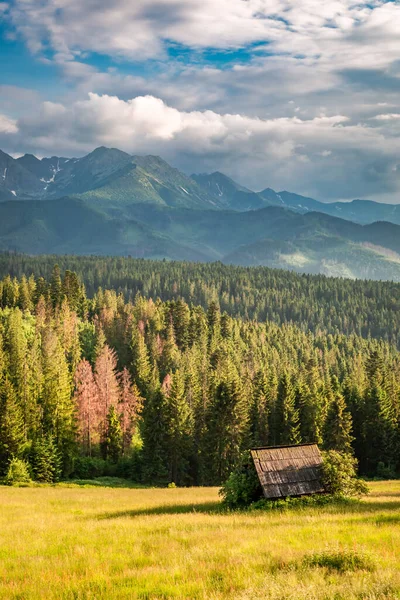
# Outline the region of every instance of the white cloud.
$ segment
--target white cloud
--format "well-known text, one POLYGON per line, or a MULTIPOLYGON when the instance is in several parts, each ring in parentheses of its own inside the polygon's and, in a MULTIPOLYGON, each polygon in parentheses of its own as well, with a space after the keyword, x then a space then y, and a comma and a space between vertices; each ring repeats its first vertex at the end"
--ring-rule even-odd
POLYGON ((372 118, 372 119, 380 121, 386 121, 399 120, 400 118, 400 113, 390 113, 386 114, 380 114, 373 117, 372 118))
POLYGON ((56 53, 58 62, 66 62, 81 57, 84 52, 95 52, 137 61, 162 56, 166 44, 178 44, 197 49, 207 48, 232 49, 258 42, 269 42, 268 49, 275 53, 296 57, 303 56, 316 63, 336 64, 343 67, 372 65, 384 67, 400 56, 400 6, 398 2, 338 0, 232 0, 115 0, 111 2, 104 0, 16 0, 10 8, 10 18, 19 32, 24 36, 34 53, 49 49, 56 53))
POLYGON ((400 185, 399 173, 395 171, 400 144, 385 126, 354 124, 344 115, 320 115, 307 120, 296 116, 265 119, 237 114, 220 114, 214 111, 182 111, 167 105, 161 99, 151 96, 141 96, 125 101, 117 97, 92 93, 86 100, 77 101, 67 107, 57 103, 43 102, 34 113, 13 123, 14 130, 0 137, 0 146, 6 143, 9 150, 15 152, 33 151, 41 155, 50 154, 81 155, 99 145, 114 146, 131 153, 161 155, 175 165, 188 171, 223 170, 254 189, 269 186, 279 189, 283 187, 324 198, 333 197, 350 197, 378 193, 395 193, 400 185))
POLYGON ((17 133, 18 129, 16 122, 16 121, 6 116, 7 115, 0 114, 0 134, 13 134, 17 133))

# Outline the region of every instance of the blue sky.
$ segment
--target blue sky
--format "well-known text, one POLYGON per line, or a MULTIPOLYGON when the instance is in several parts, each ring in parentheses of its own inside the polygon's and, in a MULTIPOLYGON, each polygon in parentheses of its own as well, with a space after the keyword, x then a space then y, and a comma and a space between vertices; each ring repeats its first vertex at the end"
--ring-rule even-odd
POLYGON ((400 201, 400 2, 336 0, 113 0, 15 0, 0 3, 0 148, 16 156, 30 151, 38 155, 81 155, 100 145, 115 146, 129 152, 158 154, 188 173, 221 170, 253 189, 269 187, 290 190, 327 200, 364 197, 393 202, 400 201))

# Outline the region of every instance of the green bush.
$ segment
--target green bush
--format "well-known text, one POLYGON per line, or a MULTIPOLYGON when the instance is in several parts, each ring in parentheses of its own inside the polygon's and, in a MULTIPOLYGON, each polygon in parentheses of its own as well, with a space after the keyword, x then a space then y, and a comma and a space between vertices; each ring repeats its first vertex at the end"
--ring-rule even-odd
POLYGON ((323 483, 327 492, 334 495, 340 495, 350 497, 358 497, 369 493, 369 489, 365 482, 357 478, 357 460, 350 454, 331 450, 323 453, 323 483))
POLYGON ((381 479, 397 479, 397 475, 396 470, 393 466, 394 465, 387 465, 383 462, 379 461, 381 462, 378 462, 376 472, 376 476, 381 479))
POLYGON ((322 507, 332 505, 347 505, 357 503, 357 500, 347 497, 329 494, 316 494, 314 495, 273 499, 275 500, 263 498, 252 503, 249 507, 252 510, 274 510, 283 511, 291 509, 294 510, 302 510, 315 507, 322 507))
POLYGON ((107 465, 106 461, 104 459, 96 457, 80 457, 74 460, 74 468, 70 478, 77 479, 92 479, 105 476, 106 475, 107 465))
POLYGON ((27 483, 31 483, 31 477, 30 473, 29 464, 22 460, 17 458, 13 458, 10 463, 8 469, 4 482, 7 485, 14 485, 27 483))
POLYGON ((229 508, 244 508, 255 502, 263 497, 263 492, 250 452, 246 451, 242 456, 240 462, 235 470, 231 474, 220 490, 220 494, 223 499, 223 504, 229 508))
POLYGON ((138 461, 135 455, 132 457, 121 458, 117 463, 98 457, 92 457, 82 456, 75 459, 73 470, 70 476, 71 479, 92 479, 102 477, 115 477, 137 481, 140 481, 140 471, 138 465, 138 461))

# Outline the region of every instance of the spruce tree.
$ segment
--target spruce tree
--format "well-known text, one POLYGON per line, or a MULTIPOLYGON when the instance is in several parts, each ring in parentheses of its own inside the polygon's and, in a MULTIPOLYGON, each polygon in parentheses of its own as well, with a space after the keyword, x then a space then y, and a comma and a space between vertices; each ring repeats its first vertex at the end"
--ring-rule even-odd
POLYGON ((328 408, 327 417, 324 426, 323 434, 324 446, 327 450, 335 450, 350 453, 352 452, 352 442, 354 438, 351 434, 352 430, 352 420, 351 415, 347 409, 344 397, 339 388, 339 382, 335 376, 332 381, 332 385, 333 397, 328 408))
POLYGON ((249 419, 251 446, 264 446, 269 444, 269 419, 271 408, 271 403, 270 392, 266 376, 263 370, 259 370, 254 377, 252 389, 252 395, 249 419))
POLYGON ((132 356, 132 372, 134 380, 137 384, 141 393, 145 396, 147 392, 151 377, 151 365, 145 340, 143 334, 139 331, 138 327, 133 327, 131 346, 132 356))
POLYGON ((168 419, 166 398, 162 389, 158 386, 147 398, 143 408, 141 430, 143 443, 142 454, 142 466, 143 480, 146 482, 161 483, 168 483, 169 470, 168 466, 168 419))
POLYGON ((64 475, 68 474, 72 467, 72 463, 76 448, 75 442, 76 436, 75 408, 72 396, 71 377, 62 347, 58 338, 53 330, 47 329, 43 342, 43 384, 42 399, 43 421, 43 434, 52 436, 61 455, 64 475))
POLYGON ((19 286, 19 292, 18 297, 19 295, 18 303, 19 307, 24 311, 31 311, 33 307, 30 291, 26 277, 22 276, 19 286))
POLYGON ((35 481, 46 483, 53 483, 58 482, 62 474, 62 456, 52 435, 48 434, 36 438, 33 443, 29 455, 29 461, 31 465, 35 481))
POLYGON ((301 442, 300 431, 299 411, 296 405, 296 396, 290 375, 285 371, 280 378, 278 386, 278 390, 276 407, 277 413, 277 437, 280 445, 293 444, 297 444, 301 442))
POLYGON ((59 306, 61 303, 63 294, 62 293, 62 284, 59 266, 56 264, 53 269, 50 282, 50 297, 54 308, 59 306))
POLYGON ((160 373, 163 378, 169 373, 173 373, 177 368, 179 363, 180 354, 178 348, 176 344, 174 328, 173 323, 171 318, 167 326, 165 339, 163 340, 163 344, 162 353, 160 359, 160 373))
POLYGON ((7 377, 1 385, 0 394, 0 474, 3 475, 7 472, 8 465, 12 459, 20 457, 25 445, 25 435, 23 417, 16 395, 13 385, 7 377))
POLYGON ((211 389, 211 399, 208 407, 206 419, 209 457, 210 461, 210 478, 209 483, 219 484, 226 479, 239 457, 243 448, 248 422, 247 408, 241 383, 235 368, 231 362, 227 361, 221 375, 221 379, 217 378, 211 389))
POLYGON ((192 424, 192 413, 186 399, 183 375, 178 369, 172 376, 172 381, 166 394, 166 407, 169 455, 169 475, 171 481, 180 484, 187 482, 188 466, 192 448, 191 442, 192 424))
POLYGON ((123 434, 119 417, 115 408, 115 406, 111 405, 108 412, 107 417, 106 434, 102 446, 103 457, 115 463, 117 463, 122 454, 123 448, 123 434))

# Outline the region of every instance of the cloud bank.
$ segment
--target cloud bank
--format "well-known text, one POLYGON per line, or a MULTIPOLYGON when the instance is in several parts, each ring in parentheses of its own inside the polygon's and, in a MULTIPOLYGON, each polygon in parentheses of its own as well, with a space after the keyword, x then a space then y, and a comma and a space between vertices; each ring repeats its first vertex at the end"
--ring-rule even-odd
POLYGON ((41 154, 82 154, 100 145, 113 146, 131 153, 144 154, 159 154, 185 170, 221 169, 253 187, 278 186, 281 181, 287 182, 287 187, 294 189, 309 187, 311 193, 320 196, 323 187, 327 198, 336 197, 338 188, 342 197, 352 197, 360 188, 360 171, 365 182, 364 193, 395 191, 398 181, 398 161, 393 158, 399 150, 398 137, 393 135, 391 118, 388 133, 386 120, 379 121, 380 125, 352 124, 345 115, 326 116, 322 114, 311 119, 292 117, 262 119, 236 114, 220 114, 213 111, 181 111, 166 104, 160 99, 153 96, 141 96, 125 101, 117 97, 91 93, 87 99, 77 101, 69 106, 45 101, 35 113, 15 121, 0 116, 0 143, 12 148, 15 153, 20 148, 33 151, 39 148, 41 154))

